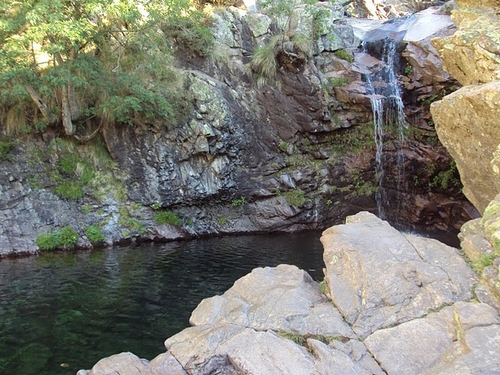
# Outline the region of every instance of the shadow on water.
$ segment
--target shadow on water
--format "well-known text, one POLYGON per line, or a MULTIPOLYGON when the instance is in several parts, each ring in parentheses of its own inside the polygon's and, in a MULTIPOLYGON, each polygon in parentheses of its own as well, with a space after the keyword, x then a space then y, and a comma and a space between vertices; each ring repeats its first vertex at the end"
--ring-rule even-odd
POLYGON ((283 264, 293 264, 309 272, 315 280, 322 280, 324 266, 319 231, 293 234, 250 235, 107 249, 90 252, 66 253, 50 253, 37 257, 0 261, 0 375, 74 375, 80 368, 90 368, 102 357, 128 350, 142 357, 151 359, 165 350, 162 341, 188 326, 188 320, 191 312, 203 298, 223 293, 238 279, 256 267, 283 264))

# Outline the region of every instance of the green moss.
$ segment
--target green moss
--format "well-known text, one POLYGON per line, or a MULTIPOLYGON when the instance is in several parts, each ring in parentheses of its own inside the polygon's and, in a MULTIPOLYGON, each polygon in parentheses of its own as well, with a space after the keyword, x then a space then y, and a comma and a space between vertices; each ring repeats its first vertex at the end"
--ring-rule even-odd
POLYGON ((159 211, 154 214, 154 218, 155 222, 162 225, 165 224, 180 226, 182 225, 182 221, 174 212, 170 211, 159 211))
POLYGON ((283 194, 287 202, 291 205, 295 207, 299 207, 304 203, 305 199, 305 195, 303 191, 299 189, 295 189, 295 190, 288 191, 284 193, 283 194))
POLYGON ((54 193, 62 198, 67 199, 74 200, 84 197, 84 192, 83 188, 78 182, 72 181, 64 181, 53 189, 54 193))
POLYGON ((331 77, 329 78, 328 79, 329 83, 334 87, 340 87, 348 85, 351 81, 350 78, 346 77, 331 77))
POLYGON ((493 261, 496 259, 497 255, 493 253, 491 254, 485 254, 481 255, 478 259, 472 262, 471 266, 474 271, 479 275, 481 275, 484 269, 485 268, 489 266, 493 265, 493 261))
POLYGON ((354 61, 354 57, 353 54, 345 49, 340 49, 336 51, 335 50, 334 55, 337 57, 343 60, 345 60, 351 63, 355 62, 354 61))
POLYGON ((130 235, 130 231, 141 234, 145 233, 147 229, 144 224, 139 220, 131 216, 129 209, 125 206, 120 206, 118 210, 120 217, 117 223, 128 230, 123 232, 124 237, 130 235))
POLYGON ((81 171, 80 179, 81 183, 86 186, 91 184, 90 183, 94 180, 96 174, 92 167, 88 165, 85 165, 82 172, 81 171))
POLYGON ((293 145, 292 145, 289 143, 284 141, 280 141, 279 145, 278 143, 278 148, 283 152, 289 154, 291 149, 293 149, 293 145))
POLYGON ((32 176, 28 178, 29 185, 31 189, 35 190, 37 189, 41 189, 44 187, 43 183, 39 177, 37 176, 32 176))
POLYGON ((318 285, 321 293, 325 295, 327 295, 327 290, 328 292, 326 283, 323 279, 323 281, 321 281, 318 285))
POLYGON ((496 254, 498 254, 500 257, 500 231, 496 230, 491 236, 491 240, 490 241, 496 254))
POLYGON ((498 212, 500 211, 500 203, 493 201, 488 205, 483 214, 482 221, 484 222, 488 220, 492 217, 498 212))
POLYGON ((378 188, 372 183, 368 181, 362 184, 358 182, 355 186, 355 190, 358 195, 369 196, 376 193, 376 192, 378 188))
POLYGON ((332 150, 340 156, 347 156, 357 154, 363 150, 371 150, 375 145, 373 133, 373 123, 365 123, 359 125, 337 130, 329 137, 329 142, 332 147, 332 150))

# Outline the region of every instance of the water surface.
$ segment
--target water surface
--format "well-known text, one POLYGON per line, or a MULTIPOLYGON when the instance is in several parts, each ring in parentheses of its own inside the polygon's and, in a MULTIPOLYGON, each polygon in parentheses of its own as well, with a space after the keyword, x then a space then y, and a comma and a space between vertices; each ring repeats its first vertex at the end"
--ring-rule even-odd
POLYGON ((66 253, 50 253, 36 257, 0 261, 0 375, 73 375, 81 368, 91 368, 100 358, 124 351, 129 351, 150 360, 165 350, 163 344, 164 340, 188 326, 188 320, 191 312, 203 298, 223 293, 239 278, 258 266, 275 266, 282 263, 293 264, 307 271, 318 281, 323 278, 322 248, 319 231, 295 234, 249 235, 106 249, 90 252, 66 253))

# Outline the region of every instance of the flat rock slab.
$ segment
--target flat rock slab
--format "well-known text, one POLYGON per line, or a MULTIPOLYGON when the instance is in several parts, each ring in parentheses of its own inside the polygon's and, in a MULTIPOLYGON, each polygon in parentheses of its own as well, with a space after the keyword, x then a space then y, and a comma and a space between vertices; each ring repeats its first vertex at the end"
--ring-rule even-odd
POLYGON ((348 218, 345 225, 334 226, 326 230, 321 238, 324 248, 324 259, 326 266, 326 281, 330 295, 335 305, 356 333, 363 339, 380 328, 392 326, 426 315, 429 310, 437 310, 448 304, 471 299, 473 287, 477 278, 456 249, 434 240, 401 233, 386 222, 367 212, 362 212, 348 218))
POLYGON ((320 290, 317 282, 313 280, 307 272, 290 265, 280 265, 276 267, 256 268, 251 273, 236 281, 233 286, 221 296, 217 296, 203 300, 193 312, 189 321, 193 326, 211 324, 234 324, 263 331, 265 330, 284 331, 302 335, 340 336, 354 339, 355 334, 334 306, 320 290))
POLYGON ((388 375, 451 374, 500 374, 500 359, 497 354, 500 350, 500 321, 495 309, 488 305, 480 303, 473 303, 459 302, 452 306, 448 306, 436 313, 430 313, 427 317, 410 321, 395 327, 379 330, 368 337, 364 342, 366 346, 388 375))
POLYGON ((132 375, 156 375, 153 371, 152 367, 149 361, 139 358, 131 352, 125 352, 117 354, 102 359, 94 365, 90 371, 84 370, 78 371, 77 375, 117 375, 121 374, 132 375))

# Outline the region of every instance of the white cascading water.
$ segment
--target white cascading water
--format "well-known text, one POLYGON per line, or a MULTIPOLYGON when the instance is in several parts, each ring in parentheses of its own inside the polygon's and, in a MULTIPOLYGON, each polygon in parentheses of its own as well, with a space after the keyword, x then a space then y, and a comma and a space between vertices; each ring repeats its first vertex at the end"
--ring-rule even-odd
MULTIPOLYGON (((399 84, 395 70, 395 61, 397 42, 389 37, 383 40, 383 46, 381 59, 385 64, 383 68, 376 72, 366 75, 366 82, 369 89, 369 95, 373 113, 374 135, 376 147, 376 156, 375 179, 377 187, 376 198, 378 216, 383 219, 385 218, 384 207, 386 203, 385 193, 383 185, 384 170, 383 159, 383 155, 384 145, 383 141, 384 133, 384 126, 392 126, 396 128, 398 136, 397 163, 397 190, 401 192, 401 184, 404 179, 404 155, 402 151, 402 147, 405 141, 405 130, 407 126, 404 111, 404 107, 399 84)), ((363 42, 363 52, 366 52, 366 46, 363 42)), ((400 199, 398 200, 397 206, 399 212, 400 199)))

